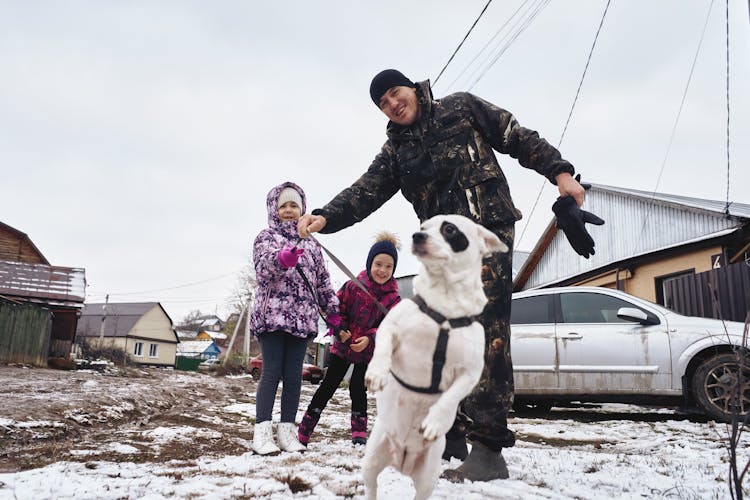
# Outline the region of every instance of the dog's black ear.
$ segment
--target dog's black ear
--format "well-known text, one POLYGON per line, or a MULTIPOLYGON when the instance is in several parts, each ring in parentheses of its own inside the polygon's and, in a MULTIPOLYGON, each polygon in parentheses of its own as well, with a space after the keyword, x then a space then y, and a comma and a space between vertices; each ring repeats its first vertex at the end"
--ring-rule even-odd
POLYGON ((477 233, 480 244, 480 250, 483 256, 487 256, 499 252, 508 252, 509 248, 504 242, 502 242, 498 236, 481 225, 477 224, 477 233))

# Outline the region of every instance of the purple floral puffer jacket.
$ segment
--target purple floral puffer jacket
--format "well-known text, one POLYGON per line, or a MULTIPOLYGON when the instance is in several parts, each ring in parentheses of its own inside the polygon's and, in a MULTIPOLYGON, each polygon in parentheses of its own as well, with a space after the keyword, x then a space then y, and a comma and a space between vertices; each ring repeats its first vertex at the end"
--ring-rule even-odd
MULTIPOLYGON (((375 345, 377 328, 385 316, 370 296, 369 296, 351 280, 345 283, 338 293, 340 304, 342 321, 340 326, 343 330, 347 330, 352 334, 352 338, 345 343, 335 340, 331 346, 330 352, 352 364, 361 363, 369 363, 373 355, 375 345), (363 336, 367 336, 370 341, 367 347, 360 352, 356 352, 350 348, 351 343, 363 336)), ((366 271, 362 271, 357 278, 370 292, 375 298, 389 310, 395 306, 400 300, 397 281, 393 278, 380 285, 370 279, 366 271)))
POLYGON ((250 329, 254 336, 264 332, 283 331, 301 338, 311 338, 317 335, 318 321, 318 304, 325 314, 339 314, 339 301, 332 287, 319 244, 311 239, 299 239, 296 222, 282 222, 278 214, 278 200, 280 192, 287 187, 291 187, 299 191, 302 201, 302 214, 305 210, 306 198, 301 188, 292 182, 286 182, 270 190, 267 199, 269 227, 261 231, 254 241, 253 254, 257 283, 256 295, 250 318, 250 329), (315 292, 315 297, 295 267, 284 269, 277 260, 277 255, 283 246, 296 246, 305 250, 299 259, 298 263, 315 292))

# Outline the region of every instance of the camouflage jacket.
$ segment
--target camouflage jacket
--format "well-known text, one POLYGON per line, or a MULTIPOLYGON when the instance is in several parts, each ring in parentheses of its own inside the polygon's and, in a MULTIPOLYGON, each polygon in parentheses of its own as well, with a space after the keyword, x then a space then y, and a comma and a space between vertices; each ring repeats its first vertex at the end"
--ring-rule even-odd
POLYGON ((522 216, 513 203, 508 185, 493 150, 510 155, 523 166, 534 170, 547 177, 554 184, 556 175, 565 172, 574 174, 574 167, 562 158, 558 150, 532 130, 520 126, 512 114, 474 95, 462 91, 433 101, 429 81, 417 84, 417 95, 421 111, 419 119, 409 127, 389 122, 387 129, 387 140, 366 173, 321 209, 314 210, 312 214, 325 216, 328 221, 322 233, 336 232, 362 220, 381 206, 399 190, 412 205, 421 222, 437 214, 458 214, 466 216, 488 227, 513 223, 522 216))

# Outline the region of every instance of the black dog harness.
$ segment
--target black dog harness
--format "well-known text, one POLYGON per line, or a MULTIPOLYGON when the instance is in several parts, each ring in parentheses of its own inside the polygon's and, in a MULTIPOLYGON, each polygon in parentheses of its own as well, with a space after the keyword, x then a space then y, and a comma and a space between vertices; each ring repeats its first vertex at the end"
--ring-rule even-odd
POLYGON ((452 329, 469 326, 479 319, 475 316, 469 316, 449 319, 433 309, 429 307, 421 296, 415 295, 411 300, 418 306, 420 310, 438 324, 440 328, 432 361, 433 362, 431 384, 429 387, 417 387, 409 384, 403 380, 391 370, 393 377, 404 387, 415 392, 427 394, 434 394, 441 393, 439 387, 441 380, 442 372, 446 359, 446 351, 449 335, 449 330, 452 329))

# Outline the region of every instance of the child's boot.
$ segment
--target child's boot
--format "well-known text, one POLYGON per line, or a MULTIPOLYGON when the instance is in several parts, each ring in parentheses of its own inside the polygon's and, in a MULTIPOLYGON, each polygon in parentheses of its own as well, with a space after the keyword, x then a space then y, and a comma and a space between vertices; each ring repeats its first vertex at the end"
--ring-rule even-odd
POLYGON ((278 426, 278 432, 279 446, 282 451, 291 452, 298 452, 306 450, 306 446, 300 443, 297 438, 297 430, 294 422, 281 422, 278 426))
POLYGON ((300 443, 305 446, 308 444, 315 427, 319 421, 322 409, 316 408, 308 408, 303 417, 298 429, 297 438, 300 443))
POLYGON ((365 445, 367 441, 367 428, 368 424, 367 415, 359 412, 352 412, 351 418, 352 440, 353 444, 365 445))
POLYGON ((273 437, 272 421, 268 420, 260 423, 256 423, 254 427, 253 444, 253 450, 260 455, 265 455, 278 454, 280 451, 279 447, 275 444, 273 437))

